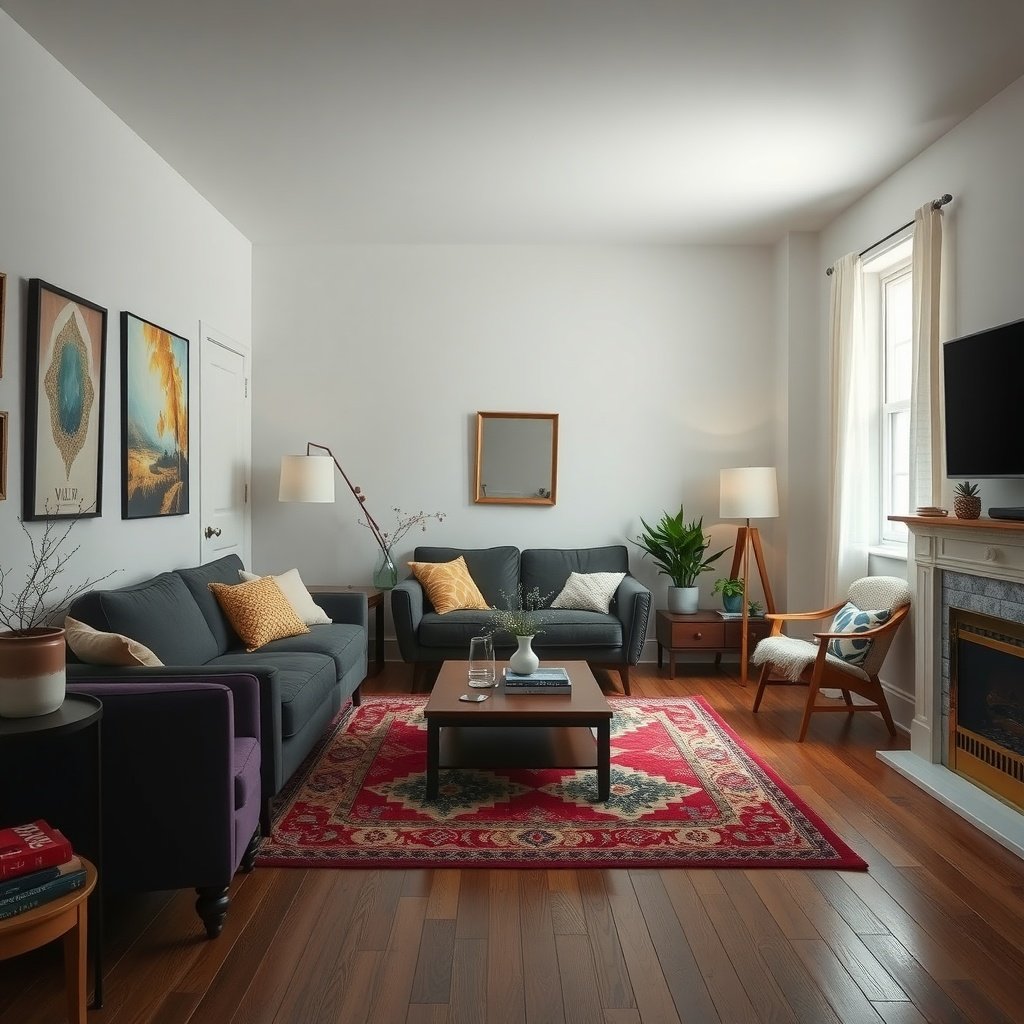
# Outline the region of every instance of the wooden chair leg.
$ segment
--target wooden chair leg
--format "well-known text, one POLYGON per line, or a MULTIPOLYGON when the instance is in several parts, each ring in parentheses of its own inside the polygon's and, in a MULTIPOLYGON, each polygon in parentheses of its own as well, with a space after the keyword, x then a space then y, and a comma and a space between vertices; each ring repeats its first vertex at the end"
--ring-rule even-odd
POLYGON ((841 692, 845 703, 849 708, 853 709, 853 702, 850 693, 849 689, 842 689, 841 692))
POLYGON ((800 729, 798 737, 798 742, 803 742, 805 738, 806 734, 820 688, 820 683, 812 679, 808 688, 808 695, 803 715, 800 729))
POLYGON ((872 681, 874 685, 874 697, 880 713, 885 723, 891 737, 896 738, 897 731, 893 720, 891 714, 884 691, 877 676, 873 676, 872 681))
POLYGON ((757 713, 768 681, 771 667, 770 664, 765 664, 762 668, 759 678, 758 685, 753 705, 753 712, 757 713))
POLYGON ((618 670, 624 693, 627 697, 631 695, 629 668, 628 663, 620 666, 618 670))

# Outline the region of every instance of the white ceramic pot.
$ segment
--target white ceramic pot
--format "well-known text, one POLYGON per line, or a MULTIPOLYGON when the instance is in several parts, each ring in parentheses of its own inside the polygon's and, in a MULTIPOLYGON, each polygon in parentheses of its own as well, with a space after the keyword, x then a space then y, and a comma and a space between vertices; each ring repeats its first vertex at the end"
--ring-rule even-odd
POLYGON ((680 614, 691 614, 698 611, 699 587, 668 587, 668 609, 671 613, 680 614))
POLYGON ((532 647, 532 636, 517 636, 518 649, 510 655, 509 664, 510 670, 518 674, 527 675, 536 671, 539 666, 539 659, 532 647))
POLYGON ((60 628, 39 628, 20 632, 0 632, 0 717, 19 718, 41 716, 57 710, 63 703, 66 691, 66 655, 64 630, 60 628))

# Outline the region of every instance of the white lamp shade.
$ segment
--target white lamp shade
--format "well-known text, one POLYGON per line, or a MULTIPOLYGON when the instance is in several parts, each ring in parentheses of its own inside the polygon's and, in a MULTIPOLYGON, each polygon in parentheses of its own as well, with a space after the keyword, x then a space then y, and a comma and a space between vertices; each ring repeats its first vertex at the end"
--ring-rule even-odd
POLYGON ((328 456, 298 455, 286 455, 281 457, 279 500, 283 502, 311 502, 326 503, 335 501, 335 492, 334 459, 328 456))
POLYGON ((735 518, 739 519, 772 518, 778 517, 779 513, 777 480, 775 467, 740 467, 721 470, 720 483, 720 516, 725 519, 735 518))

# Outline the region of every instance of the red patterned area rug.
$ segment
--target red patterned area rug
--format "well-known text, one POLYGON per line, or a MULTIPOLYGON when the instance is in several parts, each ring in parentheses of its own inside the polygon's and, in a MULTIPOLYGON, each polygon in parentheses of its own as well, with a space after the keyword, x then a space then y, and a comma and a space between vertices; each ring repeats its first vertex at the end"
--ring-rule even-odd
POLYGON ((282 797, 271 836, 263 841, 256 863, 266 866, 341 867, 670 867, 863 868, 867 866, 731 730, 703 699, 612 698, 611 800, 597 804, 596 771, 572 769, 442 770, 438 801, 425 801, 426 724, 423 715, 425 695, 371 697, 338 719, 282 797))

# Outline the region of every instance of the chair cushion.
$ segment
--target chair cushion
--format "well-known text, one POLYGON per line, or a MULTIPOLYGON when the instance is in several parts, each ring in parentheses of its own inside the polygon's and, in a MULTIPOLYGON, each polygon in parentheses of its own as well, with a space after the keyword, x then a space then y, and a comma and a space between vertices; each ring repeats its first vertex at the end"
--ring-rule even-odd
POLYGON ((571 571, 569 578, 562 590, 551 603, 551 608, 585 610, 608 613, 611 601, 620 583, 625 576, 624 572, 604 572, 583 574, 571 571))
POLYGON ((468 570, 464 557, 460 556, 452 561, 443 563, 423 562, 410 562, 409 566, 426 593, 427 598, 437 614, 443 615, 452 611, 465 609, 484 610, 489 608, 468 570))
POLYGON ((849 637, 831 639, 828 644, 829 654, 851 665, 859 666, 863 664, 871 648, 872 643, 870 639, 857 638, 857 634, 881 626, 891 618, 893 612, 889 609, 879 610, 863 610, 848 601, 839 611, 834 618, 828 632, 838 632, 849 634, 849 637))
POLYGON ((269 576, 248 582, 230 585, 214 582, 208 585, 222 608, 235 631, 241 638, 248 652, 254 651, 272 640, 309 632, 309 627, 300 619, 274 579, 269 576))
POLYGON ((151 650, 166 666, 192 666, 205 664, 218 654, 218 644, 204 616, 183 580, 175 573, 163 573, 144 582, 115 590, 89 592, 74 601, 69 610, 72 617, 102 631, 118 633, 131 638, 151 650))
MULTIPOLYGON (((758 643, 751 659, 752 663, 758 666, 769 664, 784 678, 796 681, 800 679, 803 672, 814 664, 819 649, 817 644, 807 641, 782 635, 766 637, 758 643)), ((861 679, 869 678, 862 669, 826 652, 826 661, 828 665, 861 679)))
POLYGON ((258 798, 260 794, 260 765, 261 753, 259 741, 251 737, 236 737, 233 742, 232 759, 234 790, 234 810, 242 809, 253 797, 258 798))
MULTIPOLYGON (((312 596, 305 586, 297 569, 291 569, 285 573, 272 576, 300 619, 307 625, 328 624, 332 621, 329 615, 314 601, 312 596)), ((256 574, 240 569, 237 575, 242 582, 249 582, 261 578, 256 574)))
POLYGON ((262 648, 254 653, 230 652, 213 660, 211 664, 236 668, 240 671, 252 671, 254 667, 276 669, 281 697, 282 737, 288 738, 300 731, 337 686, 337 670, 333 658, 323 654, 280 651, 265 653, 267 648, 262 648))
POLYGON ((337 623, 332 623, 325 625, 312 625, 307 634, 273 640, 260 649, 260 654, 273 655, 279 653, 315 653, 331 657, 335 662, 337 678, 340 679, 363 659, 366 651, 366 631, 360 626, 337 623))
MULTIPOLYGON (((520 553, 518 547, 504 546, 481 549, 464 549, 441 547, 422 546, 415 549, 413 559, 417 562, 449 562, 462 555, 472 578, 488 607, 504 607, 507 595, 514 596, 519 582, 520 564, 520 553)), ((568 577, 567 572, 558 586, 568 577)))

